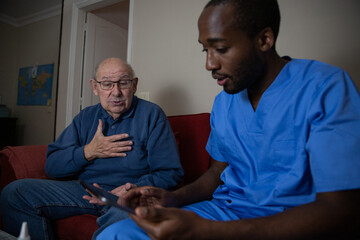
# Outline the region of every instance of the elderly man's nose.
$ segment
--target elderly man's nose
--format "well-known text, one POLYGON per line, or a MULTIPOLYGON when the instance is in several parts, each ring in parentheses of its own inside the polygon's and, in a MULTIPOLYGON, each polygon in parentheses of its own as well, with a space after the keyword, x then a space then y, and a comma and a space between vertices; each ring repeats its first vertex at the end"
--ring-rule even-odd
POLYGON ((120 84, 118 83, 114 83, 114 86, 112 90, 112 93, 116 95, 121 95, 122 93, 120 86, 120 84))

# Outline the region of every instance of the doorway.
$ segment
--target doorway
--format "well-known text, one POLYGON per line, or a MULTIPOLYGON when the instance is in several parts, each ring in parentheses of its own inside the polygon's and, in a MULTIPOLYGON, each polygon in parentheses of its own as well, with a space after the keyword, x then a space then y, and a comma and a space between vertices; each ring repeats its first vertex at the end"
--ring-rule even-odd
POLYGON ((82 85, 80 97, 81 98, 80 105, 80 111, 86 107, 97 104, 99 102, 98 97, 93 94, 90 85, 89 80, 95 77, 95 67, 104 59, 110 57, 118 57, 127 61, 128 37, 129 2, 129 0, 124 0, 124 1, 102 8, 89 12, 87 12, 84 42, 82 85))
MULTIPOLYGON (((130 63, 131 49, 132 25, 132 15, 134 0, 93 0, 91 1, 84 1, 77 3, 73 3, 72 10, 72 18, 70 38, 70 43, 67 80, 65 126, 69 125, 74 117, 84 108, 97 103, 97 99, 93 97, 89 81, 94 75, 95 66, 104 58, 109 57, 120 57, 126 60, 130 63)), ((59 128, 57 127, 57 133, 59 128)))

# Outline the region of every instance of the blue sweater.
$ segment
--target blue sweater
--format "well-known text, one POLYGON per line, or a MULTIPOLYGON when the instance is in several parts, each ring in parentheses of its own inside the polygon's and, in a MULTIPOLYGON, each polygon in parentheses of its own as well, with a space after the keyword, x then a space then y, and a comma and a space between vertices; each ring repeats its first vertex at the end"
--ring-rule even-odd
POLYGON ((150 185, 168 189, 174 187, 182 180, 183 172, 180 162, 175 141, 172 130, 166 116, 159 106, 153 103, 138 98, 134 96, 131 108, 115 120, 102 108, 100 104, 88 107, 83 110, 74 118, 72 122, 63 132, 56 141, 48 146, 45 170, 48 176, 57 178, 68 177, 75 177, 90 183, 97 183, 105 189, 109 190, 129 182, 141 186, 150 185), (126 157, 101 158, 90 161, 87 161, 84 156, 84 146, 91 142, 97 129, 99 118, 104 122, 103 135, 108 136, 123 133, 129 133, 129 139, 133 141, 133 149, 127 153, 126 157))

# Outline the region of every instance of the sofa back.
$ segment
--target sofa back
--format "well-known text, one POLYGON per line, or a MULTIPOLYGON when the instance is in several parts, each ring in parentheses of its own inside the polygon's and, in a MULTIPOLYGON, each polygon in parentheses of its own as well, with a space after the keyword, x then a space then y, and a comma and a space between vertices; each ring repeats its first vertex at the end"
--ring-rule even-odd
MULTIPOLYGON (((205 149, 206 144, 210 131, 210 113, 202 113, 200 114, 196 114, 173 116, 168 117, 171 126, 178 144, 180 158, 184 169, 184 184, 190 183, 196 179, 210 167, 210 159, 208 154, 205 149)), ((0 190, 9 183, 17 179, 28 178, 48 178, 45 173, 44 168, 46 157, 47 145, 31 145, 29 146, 10 146, 6 147, 0 151, 0 159, 1 177, 0 190)))
MULTIPOLYGON (((192 182, 208 169, 210 165, 210 158, 205 149, 206 144, 210 131, 210 113, 202 113, 200 114, 173 116, 168 117, 171 126, 177 141, 181 162, 183 166, 185 175, 184 184, 192 182)), ((0 190, 9 183, 17 179, 28 178, 48 178, 45 173, 44 168, 46 157, 47 145, 34 145, 26 146, 6 147, 0 151, 0 157, 1 179, 0 190)), ((59 240, 66 240, 70 239, 75 240, 91 239, 91 237, 97 228, 96 220, 96 216, 87 214, 83 215, 75 216, 58 220, 53 224, 59 240)), ((0 219, 0 228, 1 226, 1 217, 0 219)))
POLYGON ((181 162, 184 169, 184 185, 194 181, 208 169, 211 163, 209 155, 205 149, 206 145, 210 132, 210 113, 201 113, 199 114, 184 115, 174 116, 168 116, 168 118, 176 139, 178 143, 179 153, 181 162))
POLYGON ((39 178, 41 179, 48 178, 45 172, 44 167, 46 156, 47 145, 31 145, 27 146, 10 146, 3 148, 0 152, 0 159, 1 177, 0 190, 9 183, 13 181, 18 179, 29 178, 39 178))

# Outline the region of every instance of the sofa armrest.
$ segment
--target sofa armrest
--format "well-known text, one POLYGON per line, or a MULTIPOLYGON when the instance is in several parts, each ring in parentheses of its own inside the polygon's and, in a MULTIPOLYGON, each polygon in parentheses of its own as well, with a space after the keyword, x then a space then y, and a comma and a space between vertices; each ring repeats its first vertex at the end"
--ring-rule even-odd
POLYGON ((15 180, 25 178, 39 178, 48 179, 44 169, 46 159, 46 155, 47 145, 33 145, 29 146, 24 146, 6 147, 0 151, 1 180, 0 188, 1 189, 9 183, 15 180))

